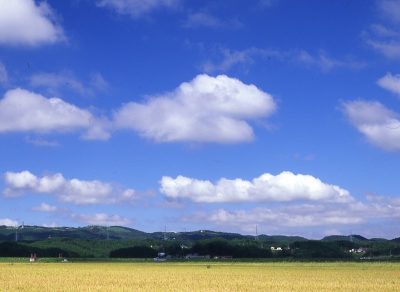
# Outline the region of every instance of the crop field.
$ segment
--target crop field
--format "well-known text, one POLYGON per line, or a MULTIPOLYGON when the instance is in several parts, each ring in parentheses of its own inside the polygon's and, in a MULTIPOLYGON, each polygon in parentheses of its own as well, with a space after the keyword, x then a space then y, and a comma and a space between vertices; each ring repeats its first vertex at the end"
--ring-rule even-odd
POLYGON ((0 291, 146 291, 292 291, 400 291, 400 263, 259 263, 255 264, 237 263, 111 263, 39 263, 0 263, 0 291))

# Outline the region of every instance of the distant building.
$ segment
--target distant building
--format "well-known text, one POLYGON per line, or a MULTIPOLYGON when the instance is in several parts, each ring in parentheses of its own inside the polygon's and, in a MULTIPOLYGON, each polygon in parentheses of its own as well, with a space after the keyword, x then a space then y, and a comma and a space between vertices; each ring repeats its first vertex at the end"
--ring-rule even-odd
POLYGON ((271 248, 270 248, 272 252, 282 251, 283 249, 281 247, 277 247, 271 246, 271 248))
POLYGON ((35 262, 37 260, 37 256, 36 253, 31 253, 31 255, 29 261, 31 262, 35 262))
POLYGON ((155 259, 154 257, 154 262, 161 262, 165 261, 169 258, 171 258, 165 254, 167 253, 162 252, 161 251, 155 259))
POLYGON ((349 250, 350 253, 358 254, 362 254, 367 252, 369 250, 366 248, 361 247, 357 249, 354 248, 349 250))

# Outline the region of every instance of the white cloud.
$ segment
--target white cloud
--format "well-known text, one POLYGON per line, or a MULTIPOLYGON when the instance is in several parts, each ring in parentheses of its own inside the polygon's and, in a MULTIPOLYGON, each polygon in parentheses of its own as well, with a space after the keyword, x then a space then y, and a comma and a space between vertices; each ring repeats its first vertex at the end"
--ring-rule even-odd
POLYGON ((58 210, 59 209, 55 206, 50 205, 46 203, 41 203, 40 205, 32 208, 32 210, 42 212, 54 212, 58 210))
POLYGON ((52 98, 48 99, 41 95, 19 88, 7 91, 4 97, 0 102, 0 132, 15 131, 30 131, 47 132, 57 130, 63 131, 75 128, 89 127, 92 116, 90 113, 66 102, 58 98, 52 98))
POLYGON ((0 132, 29 132, 29 131, 41 133, 60 132, 66 132, 80 130, 87 130, 88 138, 107 139, 109 136, 101 119, 95 118, 89 111, 81 109, 58 98, 46 98, 43 96, 23 89, 17 88, 6 92, 3 99, 0 100, 0 132), (101 132, 98 128, 101 128, 101 132))
POLYGON ((8 73, 6 68, 2 62, 0 62, 0 85, 6 85, 8 82, 8 73))
POLYGON ((377 82, 381 87, 396 94, 400 96, 400 74, 394 75, 390 74, 392 73, 387 73, 384 77, 380 78, 377 82))
POLYGON ((103 213, 97 213, 93 215, 83 215, 73 214, 72 217, 73 219, 92 225, 113 226, 125 226, 131 223, 131 220, 128 219, 120 216, 121 215, 110 215, 103 213))
POLYGON ((228 143, 237 143, 252 140, 254 136, 252 128, 247 121, 254 119, 267 117, 275 111, 276 106, 272 96, 253 85, 244 84, 240 80, 221 75, 214 77, 206 75, 199 75, 191 81, 183 83, 175 90, 166 94, 149 98, 148 103, 141 103, 131 102, 123 106, 114 116, 116 127, 121 128, 132 129, 138 132, 143 136, 159 142, 177 142, 182 141, 228 143))
POLYGON ((90 126, 87 130, 82 136, 83 139, 88 140, 108 140, 111 136, 110 130, 112 130, 113 124, 112 126, 112 122, 107 119, 109 118, 103 117, 96 117, 92 122, 90 126))
POLYGON ((399 151, 400 149, 400 115, 397 113, 390 110, 380 103, 375 101, 371 102, 358 100, 359 101, 351 101, 343 103, 343 111, 354 127, 355 127, 372 143, 386 150, 399 151))
POLYGON ((301 227, 316 226, 350 224, 356 224, 365 221, 361 217, 352 215, 347 209, 341 207, 336 209, 330 210, 321 206, 313 205, 301 205, 294 207, 284 208, 276 210, 267 208, 259 208, 247 211, 232 211, 220 209, 213 213, 208 215, 210 221, 220 224, 237 224, 241 223, 245 225, 250 224, 273 224, 286 227, 301 227))
POLYGON ((48 43, 53 43, 65 40, 65 36, 61 27, 55 20, 55 16, 49 5, 46 2, 42 1, 37 5, 34 0, 0 0, 0 44, 13 45, 24 45, 35 46, 48 43))
POLYGON ((18 224, 18 222, 14 220, 6 218, 2 218, 4 219, 0 219, 0 227, 1 225, 6 226, 17 226, 18 224))
POLYGON ((175 179, 167 176, 162 177, 160 190, 166 197, 174 199, 189 199, 195 202, 215 203, 228 202, 282 201, 306 200, 316 201, 320 200, 345 202, 353 200, 348 191, 335 185, 327 184, 316 178, 310 175, 295 174, 291 172, 286 171, 276 175, 266 173, 250 181, 241 179, 230 179, 222 178, 218 182, 213 183, 207 180, 200 180, 179 176, 175 179))
POLYGON ((164 8, 172 8, 177 7, 181 0, 97 0, 97 6, 102 7, 110 8, 114 10, 120 14, 127 14, 135 18, 145 15, 149 13, 154 10, 164 8))
POLYGON ((400 58, 400 41, 394 40, 374 40, 370 39, 366 41, 370 46, 381 53, 388 58, 395 59, 400 58))
POLYGON ((76 204, 107 204, 130 200, 134 199, 136 194, 133 189, 124 189, 109 183, 96 180, 81 180, 74 178, 69 180, 65 179, 63 175, 59 173, 38 177, 28 171, 24 171, 20 172, 6 172, 4 177, 6 188, 3 193, 9 197, 17 196, 29 192, 51 194, 56 195, 61 201, 76 204))

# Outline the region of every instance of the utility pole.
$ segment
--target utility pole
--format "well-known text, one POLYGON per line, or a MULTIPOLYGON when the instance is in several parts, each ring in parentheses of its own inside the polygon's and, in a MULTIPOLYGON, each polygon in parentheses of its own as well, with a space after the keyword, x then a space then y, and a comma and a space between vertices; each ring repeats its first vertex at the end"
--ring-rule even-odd
POLYGON ((22 225, 19 225, 17 220, 17 224, 15 228, 15 240, 17 243, 19 238, 18 235, 18 231, 19 229, 23 229, 24 227, 24 223, 23 221, 22 225))

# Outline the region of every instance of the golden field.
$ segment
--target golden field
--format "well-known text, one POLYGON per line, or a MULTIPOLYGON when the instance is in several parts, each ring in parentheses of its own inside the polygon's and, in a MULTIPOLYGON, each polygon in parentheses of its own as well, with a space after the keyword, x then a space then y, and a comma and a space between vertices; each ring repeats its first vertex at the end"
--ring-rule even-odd
POLYGON ((241 263, 42 263, 0 263, 0 291, 148 291, 276 291, 400 291, 400 264, 396 263, 257 263, 253 264, 241 263))

